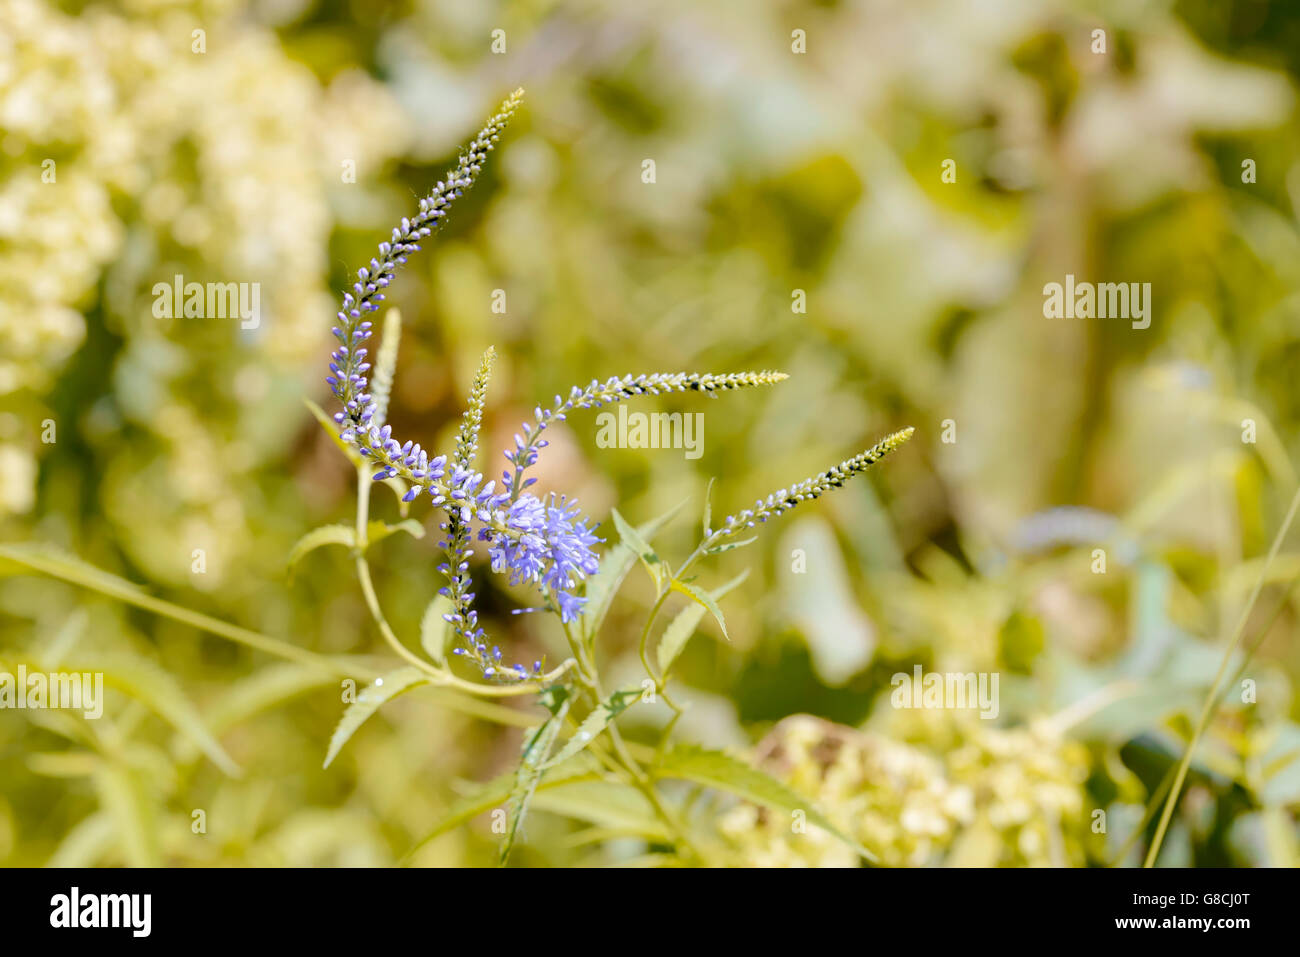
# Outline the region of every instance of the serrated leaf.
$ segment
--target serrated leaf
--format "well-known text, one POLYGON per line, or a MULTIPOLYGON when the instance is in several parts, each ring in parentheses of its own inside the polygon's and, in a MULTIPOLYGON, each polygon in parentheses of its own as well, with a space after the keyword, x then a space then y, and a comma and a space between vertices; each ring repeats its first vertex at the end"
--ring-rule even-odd
POLYGON ((719 606, 710 594, 693 584, 675 579, 671 583, 672 589, 684 594, 704 607, 715 619, 718 623, 726 640, 730 641, 724 617, 719 606))
POLYGON ((597 574, 586 579, 583 594, 587 600, 581 618, 584 635, 589 638, 598 633, 614 598, 636 559, 635 553, 621 542, 612 547, 600 558, 600 569, 597 574))
POLYGON ((572 701, 566 693, 552 709, 552 717, 530 733, 526 732, 524 745, 514 782, 507 801, 506 816, 506 828, 499 855, 499 864, 505 865, 525 815, 528 803, 538 785, 548 757, 560 730, 565 715, 572 701))
POLYGON ((332 524, 313 529, 301 537, 291 549, 287 562, 287 568, 291 574, 299 561, 307 554, 314 550, 329 545, 355 546, 355 531, 350 527, 340 524, 332 524))
POLYGON ((547 709, 554 716, 559 715, 562 705, 567 710, 568 705, 571 704, 569 690, 565 686, 556 684, 545 688, 538 694, 537 702, 547 709))
POLYGON ((679 745, 666 753, 650 770, 655 776, 690 781, 730 793, 752 803, 787 814, 802 810, 807 820, 838 839, 868 860, 879 863, 874 855, 842 832, 816 807, 781 782, 722 751, 710 750, 693 745, 679 745))
MULTIPOLYGON (((619 589, 637 557, 631 548, 621 542, 608 550, 601 560, 599 573, 586 579, 584 594, 587 600, 582 618, 584 633, 589 638, 597 634, 619 589)), ((639 526, 637 530, 644 541, 651 541, 656 533, 682 509, 688 500, 684 500, 656 518, 639 526)))
POLYGON ((548 762, 545 767, 549 768, 563 763, 587 748, 604 730, 614 719, 638 700, 642 693, 640 688, 618 690, 611 694, 607 700, 599 704, 583 721, 555 757, 548 762))
POLYGON ((636 554, 654 582, 657 593, 662 591, 663 583, 668 574, 664 562, 637 530, 630 525, 616 509, 611 509, 611 515, 622 541, 636 554))
POLYGON ((453 633, 452 625, 444 619, 444 615, 451 614, 454 608, 453 602, 447 597, 439 594, 434 597, 427 607, 422 617, 420 629, 420 641, 422 647, 431 660, 440 665, 446 663, 446 650, 453 633))
MULTIPOLYGON (((693 602, 682 609, 665 630, 657 648, 657 657, 661 674, 666 674, 682 651, 695 631, 706 610, 705 606, 697 602, 693 602)), ((741 584, 750 575, 747 569, 739 575, 710 593, 712 598, 717 601, 741 584)))
POLYGON ((369 684, 358 693, 357 700, 348 706, 331 737, 323 767, 327 769, 341 749, 366 720, 376 712, 382 704, 411 689, 429 683, 429 676, 417 668, 408 666, 392 672, 369 684))

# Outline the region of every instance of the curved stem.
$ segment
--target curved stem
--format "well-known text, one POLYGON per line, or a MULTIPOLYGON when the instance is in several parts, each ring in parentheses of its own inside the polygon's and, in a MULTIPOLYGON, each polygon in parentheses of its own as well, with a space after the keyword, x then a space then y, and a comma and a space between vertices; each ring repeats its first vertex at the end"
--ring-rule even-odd
MULTIPOLYGON (((648 676, 655 681, 657 691, 664 696, 669 705, 680 714, 681 709, 669 699, 665 692, 667 673, 657 676, 651 666, 648 655, 648 640, 651 628, 671 589, 661 592, 652 608, 642 629, 638 645, 640 658, 648 676)), ((707 535, 677 570, 675 577, 680 579, 698 559, 704 555, 708 547, 717 539, 722 536, 721 532, 715 531, 707 535)))
POLYGON ((657 675, 652 668, 648 655, 648 640, 651 628, 659 612, 666 600, 670 590, 663 590, 649 612, 638 642, 638 652, 644 668, 647 674, 655 683, 657 690, 662 691, 663 685, 663 678, 657 675))
POLYGON ((404 661, 428 675, 434 684, 454 688, 477 695, 491 697, 508 697, 537 693, 539 684, 548 684, 558 680, 578 662, 569 659, 547 674, 513 685, 485 685, 459 678, 447 668, 436 665, 420 657, 404 646, 387 621, 379 602, 364 552, 368 542, 366 535, 371 480, 367 477, 363 468, 358 468, 358 485, 356 523, 355 529, 357 553, 355 561, 357 575, 368 610, 386 642, 404 661))

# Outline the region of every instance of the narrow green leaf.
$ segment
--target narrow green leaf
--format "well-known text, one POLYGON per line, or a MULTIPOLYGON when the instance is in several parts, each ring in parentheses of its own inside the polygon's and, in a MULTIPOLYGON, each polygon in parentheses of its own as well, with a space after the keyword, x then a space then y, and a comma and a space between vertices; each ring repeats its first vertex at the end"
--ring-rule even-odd
MULTIPOLYGON (((438 824, 408 851, 403 860, 408 860, 430 842, 483 813, 500 807, 508 798, 516 783, 516 772, 510 772, 480 786, 454 801, 438 824)), ((540 792, 569 782, 581 780, 601 780, 601 775, 590 756, 582 755, 563 768, 556 768, 545 772, 544 776, 534 790, 540 792)))
POLYGON ((57 671, 59 665, 76 646, 85 633, 86 626, 90 619, 89 615, 84 608, 78 607, 71 611, 48 644, 36 650, 39 655, 41 667, 46 671, 57 671))
POLYGON ((507 802, 506 815, 506 829, 499 854, 499 864, 505 865, 525 815, 528 803, 537 787, 544 769, 546 760, 555 742, 571 702, 566 692, 553 708, 552 716, 532 732, 526 734, 520 762, 507 802))
MULTIPOLYGON (((705 605, 694 602, 685 606, 666 628, 657 648, 657 658, 662 675, 667 673, 694 633, 706 610, 705 605)), ((746 569, 740 575, 709 593, 716 602, 743 582, 748 576, 750 570, 746 569)))
MULTIPOLYGON (((356 468, 364 462, 358 451, 354 447, 340 440, 338 426, 327 413, 309 399, 304 399, 304 403, 317 421, 330 437, 335 446, 340 449, 356 468)), ((382 483, 391 489, 398 500, 399 514, 405 518, 409 510, 409 503, 402 501, 409 487, 398 476, 382 480, 382 483)), ((367 475, 373 470, 368 468, 367 475)))
POLYGON ((597 574, 585 580, 583 594, 587 600, 581 620, 585 634, 591 635, 597 632, 617 591, 636 558, 631 549, 619 542, 607 550, 600 560, 600 569, 597 574))
POLYGON ((715 481, 715 477, 710 477, 706 488, 704 508, 702 519, 702 532, 705 537, 709 536, 711 532, 711 491, 715 481))
POLYGON ((341 749, 366 720, 378 710, 381 705, 406 691, 427 683, 430 678, 419 669, 408 666, 392 672, 369 684, 358 693, 357 700, 349 705, 332 735, 323 767, 328 768, 341 749))
POLYGON ((356 467, 362 463, 362 458, 356 448, 340 440, 338 426, 324 410, 310 399, 304 398, 304 403, 314 417, 330 437, 333 442, 356 467))
POLYGON ((381 483, 390 489, 397 500, 399 514, 403 519, 408 515, 411 503, 406 501, 405 497, 409 487, 403 479, 395 476, 381 480, 381 483))
POLYGON ((313 666, 305 666, 291 661, 264 666, 249 676, 233 683, 205 714, 206 723, 213 733, 218 735, 256 715, 306 693, 325 687, 338 687, 338 677, 330 671, 313 666))
POLYGON ((611 515, 621 539, 639 558, 654 582, 657 592, 662 591, 663 583, 668 574, 663 561, 634 527, 627 522, 616 509, 611 509, 611 515))
POLYGON ((72 582, 113 597, 134 598, 146 594, 141 586, 103 570, 57 547, 38 543, 16 543, 8 545, 0 545, 0 574, 21 574, 31 570, 72 582))
POLYGON ((132 655, 117 653, 83 660, 79 667, 66 669, 74 671, 103 672, 105 685, 112 687, 138 700, 187 738, 227 775, 237 778, 241 773, 239 766, 225 751, 205 723, 180 686, 170 674, 152 661, 132 655))
POLYGON ((555 756, 545 767, 549 768, 561 764, 587 748, 605 729, 611 721, 637 701, 642 693, 640 688, 630 688, 613 692, 607 700, 598 705, 583 721, 573 735, 555 756))
POLYGON ((456 691, 450 688, 440 687, 431 689, 429 695, 431 701, 438 705, 471 717, 509 727, 531 728, 536 720, 535 716, 526 711, 499 704, 492 700, 479 697, 475 694, 456 691))
POLYGON ((69 829, 58 846, 46 861, 44 866, 51 869, 92 867, 99 864, 118 839, 119 827, 112 814, 101 810, 87 815, 69 829))
POLYGON ((816 807, 784 784, 724 752, 706 749, 693 745, 679 745, 666 753, 651 770, 655 776, 690 781, 730 793, 750 802, 789 815, 796 811, 803 812, 807 820, 834 836, 868 860, 879 863, 874 855, 842 832, 816 807))
POLYGON ((445 664, 447 648, 453 633, 452 625, 444 619, 444 615, 452 613, 454 606, 452 600, 440 594, 434 597, 427 607, 421 620, 420 633, 421 646, 432 661, 440 665, 445 664))
POLYGON ((100 805, 113 820, 118 844, 127 865, 133 867, 156 867, 162 864, 155 829, 158 808, 152 807, 145 795, 145 788, 137 773, 124 764, 104 762, 95 777, 95 786, 100 805))
POLYGON ((314 664, 340 674, 353 674, 364 665, 337 657, 321 655, 284 641, 225 622, 152 596, 139 586, 78 559, 46 546, 28 544, 0 545, 0 574, 10 573, 9 564, 62 580, 238 643, 279 657, 307 664, 314 664))
POLYGON ((668 836, 663 825, 655 815, 654 809, 642 792, 622 782, 607 780, 586 780, 580 779, 562 783, 537 793, 532 800, 532 809, 567 817, 627 833, 634 833, 653 841, 668 841, 668 836))
MULTIPOLYGON (((342 545, 350 548, 356 545, 355 529, 342 524, 332 524, 314 529, 301 537, 291 550, 287 564, 291 574, 299 561, 311 551, 329 545, 342 545)), ((394 534, 401 532, 409 534, 418 539, 423 538, 426 533, 424 526, 414 519, 407 519, 392 525, 382 520, 372 520, 367 523, 366 537, 368 545, 373 545, 394 534)))
POLYGON ((382 336, 370 384, 370 393, 374 404, 372 420, 374 426, 379 429, 385 424, 388 405, 393 383, 401 336, 401 316, 398 308, 389 308, 385 313, 382 336))
MULTIPOLYGON (((621 541, 607 551, 600 563, 600 572, 586 580, 584 592, 587 601, 582 618, 585 636, 589 638, 598 633, 614 598, 637 557, 634 551, 621 541)), ((648 541, 682 509, 688 500, 684 500, 656 518, 639 526, 637 530, 643 540, 648 541)))
POLYGON ((756 536, 736 542, 729 542, 724 544, 711 547, 705 550, 707 554, 719 554, 746 546, 758 540, 756 536))
POLYGON ((571 697, 568 688, 562 685, 553 685, 543 689, 538 695, 537 701, 554 716, 560 714, 561 707, 564 706, 566 711, 571 697))
POLYGON ((675 579, 670 583, 673 589, 686 595, 709 611, 718 623, 725 638, 729 641, 725 620, 720 608, 712 596, 694 584, 675 579))
POLYGON ((99 771, 103 762, 97 753, 87 750, 63 750, 51 752, 28 752, 25 761, 26 767, 32 774, 54 778, 78 778, 92 776, 99 771))
POLYGON ((353 529, 341 524, 332 524, 313 529, 300 538, 291 549, 287 562, 287 568, 291 574, 299 561, 307 554, 316 549, 329 545, 340 545, 351 547, 355 546, 355 533, 353 529))
POLYGON ((371 520, 367 525, 367 541, 370 546, 398 532, 409 534, 416 539, 422 539, 426 533, 425 526, 415 519, 407 519, 392 525, 380 520, 371 520))

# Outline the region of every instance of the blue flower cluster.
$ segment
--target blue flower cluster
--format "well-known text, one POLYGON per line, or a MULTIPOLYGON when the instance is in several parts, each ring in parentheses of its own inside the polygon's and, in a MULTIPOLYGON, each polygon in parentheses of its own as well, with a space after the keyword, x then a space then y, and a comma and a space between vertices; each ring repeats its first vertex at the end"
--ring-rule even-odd
POLYGON ((365 346, 375 330, 369 314, 376 312, 395 273, 445 219, 452 202, 474 183, 488 155, 522 99, 522 89, 509 97, 462 154, 456 167, 421 201, 414 217, 404 218, 368 265, 359 269, 352 289, 344 294, 333 333, 339 346, 331 353, 327 383, 343 407, 334 417, 342 439, 373 464, 375 481, 398 477, 408 485, 403 497, 408 503, 427 493, 432 504, 444 511, 442 547, 448 559, 439 567, 449 582, 441 592, 452 601, 452 611, 445 616, 461 640, 456 652, 475 661, 486 676, 506 681, 531 677, 523 665, 503 666, 499 648, 488 648, 475 610, 468 571, 473 523, 479 527, 478 539, 487 543, 494 570, 509 572, 513 583, 531 582, 544 590, 566 623, 580 615, 585 600, 574 593, 582 580, 600 567, 592 546, 599 542, 573 502, 551 499, 549 505, 522 491, 534 481, 522 482, 518 473, 536 461, 541 443, 527 425, 528 441, 518 440, 522 458, 507 452, 517 474, 506 473, 501 488, 472 469, 492 354, 486 355, 472 394, 454 456, 430 456, 418 443, 398 441, 384 422, 387 384, 376 379, 377 396, 367 391, 372 366, 365 346))
POLYGON ((598 571, 598 561, 591 547, 602 540, 594 535, 576 505, 562 497, 557 501, 553 493, 548 504, 526 492, 515 500, 504 514, 504 524, 510 533, 502 535, 490 526, 479 532, 479 540, 488 542, 488 551, 494 572, 509 573, 511 584, 529 582, 541 585, 554 597, 563 622, 570 622, 581 614, 586 599, 573 593, 579 582, 598 571))
MULTIPOLYGON (((416 215, 402 220, 343 297, 334 334, 339 346, 331 353, 327 382, 343 408, 334 417, 341 438, 374 465, 374 480, 399 478, 407 484, 403 501, 411 502, 427 493, 433 505, 443 511, 441 548, 448 558, 440 567, 449 584, 441 591, 453 604, 446 618, 461 640, 456 652, 476 662, 485 676, 499 680, 525 680, 540 673, 541 663, 535 663, 532 674, 521 665, 503 666, 499 648, 488 648, 474 608, 468 568, 475 525, 478 540, 486 543, 493 571, 509 575, 512 584, 536 584, 566 624, 581 616, 586 599, 576 593, 584 579, 600 570, 593 546, 602 541, 572 500, 552 494, 547 502, 526 491, 537 480, 523 477, 548 444, 542 436, 548 426, 573 409, 592 408, 638 396, 691 391, 713 397, 724 391, 780 381, 785 375, 773 372, 704 375, 683 373, 616 377, 573 388, 566 399, 556 395, 553 408, 536 408, 534 422, 524 424, 505 456, 510 465, 498 485, 473 469, 493 351, 485 355, 464 417, 454 456, 430 456, 418 443, 398 441, 384 421, 399 326, 390 316, 373 388, 366 344, 375 330, 369 315, 376 312, 397 270, 444 221, 452 202, 474 183, 488 155, 522 99, 522 90, 515 91, 469 145, 452 171, 421 201, 416 215)), ((813 498, 821 490, 809 488, 803 494, 813 498)))

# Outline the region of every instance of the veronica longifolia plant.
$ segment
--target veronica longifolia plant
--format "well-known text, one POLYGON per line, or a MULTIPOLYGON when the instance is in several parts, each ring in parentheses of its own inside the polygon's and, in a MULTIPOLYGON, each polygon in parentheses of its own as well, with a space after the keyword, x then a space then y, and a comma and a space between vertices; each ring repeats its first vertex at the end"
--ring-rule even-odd
POLYGON ((471 187, 523 98, 517 89, 464 151, 458 163, 395 229, 344 295, 333 332, 339 344, 330 357, 328 382, 341 408, 332 417, 338 440, 358 468, 358 504, 355 528, 306 540, 303 549, 335 541, 353 545, 359 583, 379 631, 408 666, 376 682, 352 705, 331 742, 327 765, 356 727, 386 699, 420 684, 440 685, 482 696, 537 694, 548 716, 526 735, 519 769, 449 816, 449 826, 504 802, 502 861, 510 851, 530 795, 546 781, 590 773, 639 792, 647 813, 646 836, 667 844, 683 859, 708 863, 716 852, 658 782, 666 777, 695 781, 770 807, 803 810, 812 822, 843 838, 831 823, 782 785, 720 752, 668 745, 667 737, 649 762, 625 743, 614 721, 627 707, 659 697, 681 714, 665 689, 673 663, 705 612, 727 632, 718 600, 735 582, 709 593, 685 576, 700 558, 748 543, 736 538, 749 529, 844 484, 910 438, 912 429, 896 432, 860 454, 818 475, 773 493, 713 526, 706 509, 703 539, 675 570, 647 544, 663 520, 635 528, 613 512, 620 543, 601 556, 596 526, 569 497, 532 495, 529 472, 547 447, 546 431, 570 413, 663 393, 696 392, 713 399, 723 392, 777 383, 787 376, 769 371, 718 374, 660 373, 620 376, 576 386, 536 409, 504 454, 506 468, 494 479, 477 470, 479 438, 494 354, 489 348, 476 374, 454 448, 449 454, 432 455, 413 440, 401 440, 385 422, 401 322, 390 309, 373 367, 368 345, 375 330, 373 319, 395 274, 445 220, 452 203, 471 187), (417 522, 392 527, 369 520, 369 490, 377 480, 396 488, 404 506, 423 500, 438 513, 444 584, 426 614, 421 637, 427 658, 416 654, 398 639, 379 606, 365 553, 369 542, 400 528, 421 535, 417 522), (570 655, 555 669, 506 661, 479 623, 470 566, 475 541, 484 545, 493 572, 536 587, 543 607, 557 617, 570 655), (646 679, 636 687, 606 692, 594 661, 593 642, 608 605, 632 565, 639 561, 653 578, 657 596, 639 638, 646 679), (693 602, 667 627, 657 647, 657 667, 650 662, 648 645, 655 619, 673 591, 693 602), (473 680, 457 676, 445 654, 447 646, 478 673, 473 680))

